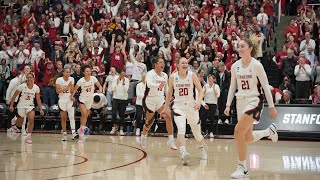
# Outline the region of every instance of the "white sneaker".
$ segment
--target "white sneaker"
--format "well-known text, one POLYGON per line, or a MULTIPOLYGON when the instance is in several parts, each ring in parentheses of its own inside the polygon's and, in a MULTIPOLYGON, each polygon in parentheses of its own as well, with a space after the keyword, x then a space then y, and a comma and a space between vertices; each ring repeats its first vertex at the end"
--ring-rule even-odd
POLYGON ((191 157, 189 153, 185 151, 181 152, 181 157, 183 164, 184 165, 188 165, 190 161, 191 157))
POLYGON ((110 134, 115 134, 117 131, 117 127, 112 127, 112 131, 111 129, 110 134))
POLYGON ((25 140, 26 143, 31 144, 32 144, 32 140, 31 135, 28 135, 25 140))
POLYGON ((7 132, 10 133, 18 133, 21 131, 15 126, 10 127, 12 128, 7 129, 7 132))
POLYGON ((243 167, 244 166, 239 164, 236 170, 232 175, 231 173, 231 178, 235 179, 239 179, 248 177, 249 176, 248 171, 248 170, 243 167))
POLYGON ((136 136, 140 136, 140 128, 137 128, 136 131, 136 136))
POLYGON ((229 120, 227 118, 225 121, 225 124, 229 124, 229 120))
POLYGON ((27 133, 25 129, 23 128, 22 127, 21 132, 23 136, 27 136, 27 133))
POLYGON ((77 131, 79 135, 79 140, 85 140, 84 135, 84 129, 80 127, 77 131))
POLYGON ((140 145, 142 149, 146 149, 147 145, 147 137, 141 136, 140 143, 140 145))
POLYGON ((67 141, 67 134, 63 134, 62 142, 63 141, 67 141))
POLYGON ((174 140, 172 139, 167 141, 167 145, 172 149, 170 150, 177 150, 177 147, 174 140))
POLYGON ((214 138, 214 136, 212 132, 210 132, 209 136, 210 138, 214 138))
POLYGON ((79 139, 79 136, 77 132, 73 132, 75 133, 72 133, 72 140, 77 139, 79 139))
POLYGON ((218 124, 223 124, 221 119, 219 119, 218 122, 218 124))
POLYGON ((123 129, 122 131, 121 129, 119 134, 121 135, 124 135, 123 129))
POLYGON ((270 136, 268 138, 272 140, 273 142, 277 142, 278 140, 277 127, 275 123, 273 123, 268 127, 271 132, 270 136))
POLYGON ((200 147, 199 149, 200 153, 200 160, 207 160, 208 159, 207 154, 204 147, 200 147))

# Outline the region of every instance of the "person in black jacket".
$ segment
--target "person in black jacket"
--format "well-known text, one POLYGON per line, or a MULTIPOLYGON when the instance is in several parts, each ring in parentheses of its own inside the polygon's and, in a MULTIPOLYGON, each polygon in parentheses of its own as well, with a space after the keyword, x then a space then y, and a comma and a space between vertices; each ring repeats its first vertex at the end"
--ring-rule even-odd
POLYGON ((288 57, 284 58, 283 62, 282 71, 283 76, 287 76, 290 77, 291 82, 294 82, 295 80, 294 70, 298 60, 294 57, 294 55, 293 50, 289 49, 287 51, 287 56, 288 57))
POLYGON ((280 101, 279 99, 279 104, 296 104, 295 100, 292 98, 292 93, 289 91, 285 91, 282 99, 280 101))
POLYGON ((286 90, 291 92, 292 93, 292 97, 295 97, 295 86, 292 84, 289 76, 285 76, 283 79, 283 82, 280 84, 279 89, 284 92, 285 90, 286 92, 286 90))
POLYGON ((218 65, 218 70, 219 70, 216 75, 216 81, 220 88, 220 96, 218 100, 219 119, 218 123, 220 123, 224 122, 227 124, 229 124, 229 117, 227 117, 224 115, 224 111, 226 107, 227 98, 229 89, 231 76, 229 72, 227 71, 224 63, 222 62, 221 61, 218 65))

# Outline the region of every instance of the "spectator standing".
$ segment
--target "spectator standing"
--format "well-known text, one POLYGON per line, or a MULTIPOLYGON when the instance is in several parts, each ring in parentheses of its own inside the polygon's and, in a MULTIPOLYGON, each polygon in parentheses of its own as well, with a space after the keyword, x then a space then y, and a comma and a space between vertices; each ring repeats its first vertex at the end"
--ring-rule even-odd
POLYGON ((305 58, 299 58, 299 64, 295 66, 294 73, 296 77, 296 98, 309 98, 311 88, 310 90, 311 71, 311 68, 309 64, 306 64, 306 62, 305 58))

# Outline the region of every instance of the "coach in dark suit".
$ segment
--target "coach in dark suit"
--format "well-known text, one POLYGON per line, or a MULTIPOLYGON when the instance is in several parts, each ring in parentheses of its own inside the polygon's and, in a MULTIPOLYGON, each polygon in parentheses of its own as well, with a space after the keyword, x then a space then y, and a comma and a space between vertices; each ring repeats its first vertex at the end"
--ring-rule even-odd
MULTIPOLYGON (((220 96, 218 100, 219 118, 220 120, 221 118, 222 122, 229 118, 224 116, 224 111, 226 107, 227 98, 228 96, 228 92, 230 84, 231 74, 227 71, 224 63, 222 62, 221 61, 218 65, 218 71, 216 74, 216 83, 219 85, 220 89, 220 96)), ((228 121, 225 123, 229 123, 228 121)))
POLYGON ((280 101, 279 99, 279 104, 296 104, 295 100, 293 99, 292 98, 292 93, 289 91, 285 91, 282 99, 280 101))

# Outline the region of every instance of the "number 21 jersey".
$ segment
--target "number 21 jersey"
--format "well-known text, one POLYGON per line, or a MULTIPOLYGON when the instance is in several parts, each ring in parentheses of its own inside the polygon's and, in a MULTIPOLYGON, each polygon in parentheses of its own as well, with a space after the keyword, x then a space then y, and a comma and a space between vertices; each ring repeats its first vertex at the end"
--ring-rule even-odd
POLYGON ((249 97, 260 96, 261 94, 261 85, 256 74, 256 72, 258 68, 256 68, 258 62, 259 64, 260 62, 253 58, 252 58, 248 66, 244 68, 243 66, 242 68, 242 60, 237 60, 232 67, 233 68, 231 71, 236 74, 237 83, 237 87, 238 91, 235 95, 241 97, 249 97))

